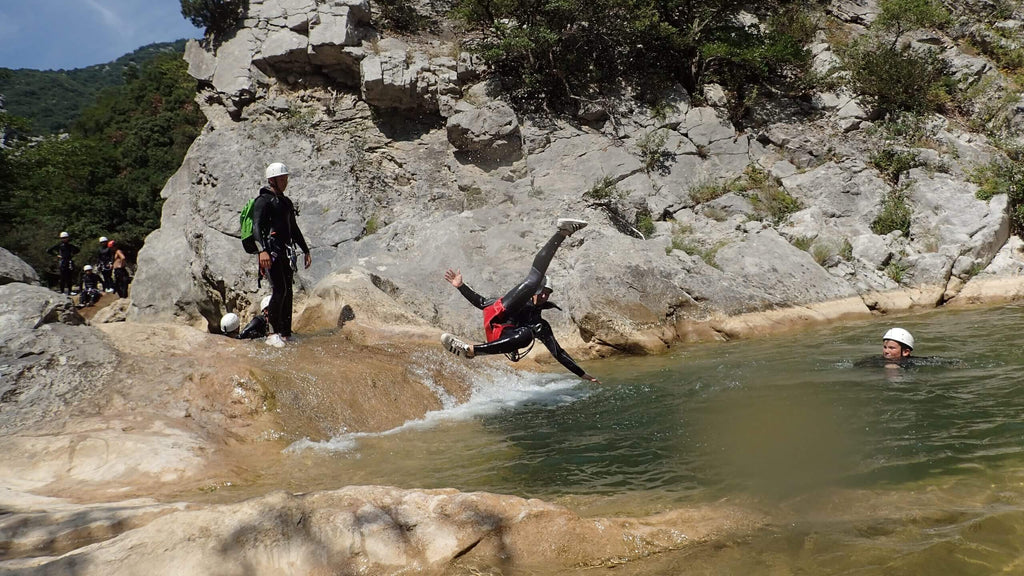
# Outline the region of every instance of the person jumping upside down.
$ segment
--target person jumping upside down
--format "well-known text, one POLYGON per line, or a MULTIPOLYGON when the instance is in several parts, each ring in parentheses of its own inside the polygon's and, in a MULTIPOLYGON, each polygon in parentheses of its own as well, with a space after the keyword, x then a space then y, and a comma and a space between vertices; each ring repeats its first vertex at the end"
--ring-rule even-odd
POLYGON ((447 351, 469 359, 480 354, 506 354, 513 361, 517 361, 527 354, 535 339, 539 339, 563 366, 578 376, 587 380, 598 382, 596 378, 586 373, 559 345, 548 322, 541 317, 542 310, 559 307, 547 300, 553 291, 552 284, 545 274, 554 254, 565 239, 588 224, 584 221, 572 219, 558 219, 558 231, 552 236, 536 255, 526 279, 502 297, 497 299, 483 297, 464 284, 461 271, 448 269, 443 277, 472 304, 483 311, 487 343, 469 344, 448 333, 442 334, 441 341, 447 351))

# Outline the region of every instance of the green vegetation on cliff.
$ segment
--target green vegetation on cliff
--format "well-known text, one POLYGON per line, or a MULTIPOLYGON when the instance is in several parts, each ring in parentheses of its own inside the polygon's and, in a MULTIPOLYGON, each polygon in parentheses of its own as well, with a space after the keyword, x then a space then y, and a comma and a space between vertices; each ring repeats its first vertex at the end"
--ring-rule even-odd
POLYGON ((480 28, 484 36, 477 47, 520 107, 571 111, 627 85, 649 92, 678 83, 693 95, 707 82, 721 83, 731 95, 737 117, 741 113, 759 85, 786 79, 806 68, 809 59, 796 18, 785 15, 802 14, 799 3, 782 0, 765 0, 754 4, 733 0, 562 0, 555 2, 537 2, 533 0, 462 0, 457 11, 466 22, 480 28), (742 11, 755 9, 768 25, 748 24, 742 11))
MULTIPOLYGON (((23 258, 43 275, 53 272, 54 263, 44 250, 55 243, 59 232, 66 229, 84 250, 76 262, 81 265, 94 259, 98 236, 114 237, 131 250, 139 247, 147 233, 158 227, 162 201, 159 194, 168 177, 179 167, 188 148, 206 121, 194 100, 197 86, 179 52, 158 55, 126 78, 127 84, 106 88, 74 124, 69 135, 31 139, 14 137, 0 152, 0 220, 6 224, 0 231, 0 244, 23 258)), ((24 122, 11 114, 0 116, 0 132, 24 122)))
POLYGON ((0 94, 4 97, 6 110, 11 114, 29 120, 28 133, 35 135, 55 134, 68 131, 84 109, 91 104, 103 89, 124 84, 129 79, 138 74, 139 68, 159 55, 168 53, 183 54, 186 39, 171 43, 155 43, 140 48, 111 62, 78 69, 49 71, 0 68, 0 94))

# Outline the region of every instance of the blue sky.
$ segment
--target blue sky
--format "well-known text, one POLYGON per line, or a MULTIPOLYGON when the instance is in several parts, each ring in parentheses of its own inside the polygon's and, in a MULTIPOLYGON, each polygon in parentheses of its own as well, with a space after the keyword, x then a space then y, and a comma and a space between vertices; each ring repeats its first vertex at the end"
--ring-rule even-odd
POLYGON ((180 0, 0 0, 0 68, 28 68, 41 70, 72 69, 108 62, 147 44, 202 36, 202 30, 196 28, 180 14, 180 0))

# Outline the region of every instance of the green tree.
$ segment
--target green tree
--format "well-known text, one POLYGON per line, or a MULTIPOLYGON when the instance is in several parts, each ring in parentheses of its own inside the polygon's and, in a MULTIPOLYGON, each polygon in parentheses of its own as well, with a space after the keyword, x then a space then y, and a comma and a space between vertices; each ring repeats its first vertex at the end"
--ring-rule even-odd
POLYGON ((878 5, 880 13, 871 27, 881 29, 893 34, 891 46, 895 50, 902 35, 911 30, 926 28, 942 28, 951 18, 939 0, 880 0, 878 5))
POLYGON ((126 85, 107 89, 83 114, 68 136, 51 136, 36 140, 14 139, 8 148, 0 149, 0 217, 7 225, 0 229, 0 244, 18 254, 42 274, 54 272, 52 260, 44 250, 55 243, 58 231, 68 230, 86 252, 78 258, 82 264, 92 259, 95 238, 103 235, 117 238, 131 253, 141 245, 145 236, 159 225, 161 205, 160 191, 169 176, 177 169, 205 120, 194 101, 196 85, 179 53, 161 55, 140 67, 138 76, 126 85))
POLYGON ((180 0, 181 14, 197 27, 204 28, 209 36, 219 38, 236 27, 244 15, 248 7, 248 0, 180 0))
POLYGON ((915 50, 909 47, 898 48, 888 45, 879 45, 868 42, 851 46, 843 55, 844 65, 850 72, 850 83, 856 92, 867 97, 881 115, 886 116, 901 112, 919 113, 933 111, 942 107, 950 99, 945 62, 934 53, 915 50))
MULTIPOLYGON (((738 15, 748 4, 737 0, 462 0, 457 11, 468 23, 482 27, 484 35, 477 47, 520 107, 569 109, 625 82, 646 90, 679 82, 693 94, 707 80, 719 81, 741 95, 754 85, 791 66, 798 66, 807 62, 807 53, 785 31, 765 32, 758 26, 744 25, 738 15)), ((766 15, 787 2, 766 0, 757 4, 766 15)))

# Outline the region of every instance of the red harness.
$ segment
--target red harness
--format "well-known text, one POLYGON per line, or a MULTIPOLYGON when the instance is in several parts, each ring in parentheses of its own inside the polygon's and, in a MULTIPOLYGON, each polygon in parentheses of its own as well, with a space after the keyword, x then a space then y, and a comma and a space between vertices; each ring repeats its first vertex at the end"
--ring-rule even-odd
POLYGON ((505 312, 505 308, 500 298, 495 302, 483 309, 484 321, 484 325, 487 342, 493 342, 499 339, 504 329, 513 326, 512 324, 504 324, 493 321, 505 312))

